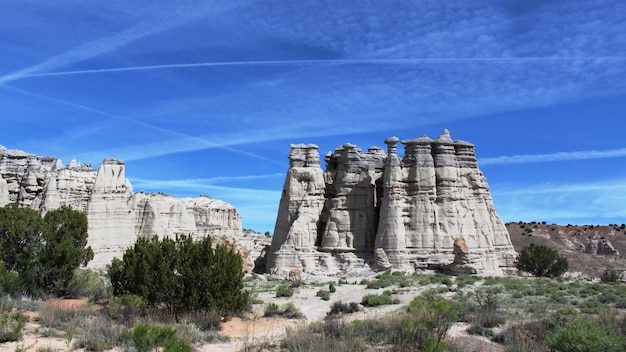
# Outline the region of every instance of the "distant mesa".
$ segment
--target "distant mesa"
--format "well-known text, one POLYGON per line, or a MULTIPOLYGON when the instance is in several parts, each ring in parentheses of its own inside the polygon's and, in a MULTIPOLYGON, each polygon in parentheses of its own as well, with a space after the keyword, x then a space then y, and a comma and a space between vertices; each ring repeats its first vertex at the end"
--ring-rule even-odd
POLYGON ((283 275, 295 269, 310 273, 339 274, 361 269, 396 269, 410 271, 437 267, 448 272, 492 274, 496 275, 515 271, 514 262, 517 255, 511 243, 507 229, 495 210, 486 179, 479 169, 473 143, 451 139, 449 131, 445 130, 436 140, 425 136, 400 141, 397 137, 386 138, 387 151, 377 147, 371 147, 365 152, 350 143, 343 144, 325 155, 325 171, 321 170, 318 146, 313 144, 291 144, 290 163, 283 189, 272 242, 263 264, 269 273, 283 275), (404 155, 401 159, 397 153, 398 143, 404 145, 404 155))
MULTIPOLYGON (((115 159, 105 159, 96 170, 87 164, 82 164, 74 160, 65 167, 60 159, 48 156, 38 156, 0 146, 0 207, 11 202, 37 210, 42 214, 66 204, 86 213, 88 220, 89 244, 95 252, 94 260, 88 265, 93 268, 103 269, 115 257, 119 257, 127 247, 132 246, 138 237, 171 236, 178 234, 191 234, 197 238, 210 235, 216 239, 235 244, 243 234, 240 214, 231 204, 205 196, 194 198, 177 198, 161 193, 133 192, 131 184, 125 177, 125 162, 115 159)), ((249 253, 248 248, 240 251, 249 253)))

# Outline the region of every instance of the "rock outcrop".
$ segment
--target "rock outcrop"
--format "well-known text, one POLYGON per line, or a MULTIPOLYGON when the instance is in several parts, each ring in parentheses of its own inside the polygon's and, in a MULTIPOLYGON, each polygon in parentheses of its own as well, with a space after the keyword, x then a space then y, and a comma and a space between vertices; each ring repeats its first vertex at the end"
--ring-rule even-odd
POLYGON ((400 157, 397 152, 398 138, 392 137, 386 140, 387 152, 372 146, 364 153, 354 145, 346 143, 325 155, 326 170, 322 173, 316 145, 291 145, 290 163, 280 203, 275 230, 266 265, 269 273, 283 274, 295 268, 306 272, 336 274, 356 266, 376 268, 390 267, 403 270, 447 265, 454 261, 454 241, 461 236, 467 252, 465 258, 471 258, 471 263, 464 262, 480 273, 499 274, 514 270, 515 252, 504 224, 496 213, 486 180, 478 167, 473 144, 452 139, 447 130, 435 140, 426 136, 402 141, 405 156, 400 157))
MULTIPOLYGON (((228 203, 205 196, 194 198, 176 198, 165 194, 135 193, 125 175, 125 163, 115 159, 105 159, 96 171, 89 165, 73 161, 67 166, 54 157, 42 157, 15 150, 8 150, 0 145, 0 207, 12 202, 38 210, 42 214, 66 204, 87 214, 89 226, 89 244, 96 254, 89 266, 95 268, 104 268, 114 257, 119 256, 141 236, 173 236, 177 234, 192 234, 196 239, 209 235, 215 238, 235 245, 242 232, 241 218, 237 210, 228 203)), ((244 258, 248 266, 252 267, 252 258, 244 258)), ((243 255, 247 249, 239 248, 243 255)))
POLYGON ((585 246, 585 252, 590 254, 599 255, 619 256, 619 252, 614 248, 611 242, 607 239, 602 238, 600 239, 593 239, 588 242, 585 246))

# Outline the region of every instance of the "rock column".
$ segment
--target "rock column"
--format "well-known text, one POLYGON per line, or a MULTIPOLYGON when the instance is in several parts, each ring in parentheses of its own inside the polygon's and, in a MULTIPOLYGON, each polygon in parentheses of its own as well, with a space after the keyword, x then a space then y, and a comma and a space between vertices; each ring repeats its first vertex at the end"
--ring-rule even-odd
POLYGON ((291 146, 291 151, 289 155, 290 167, 287 173, 279 206, 276 224, 268 257, 267 267, 269 272, 277 273, 284 268, 312 271, 316 265, 307 254, 315 250, 315 243, 318 231, 318 223, 325 201, 324 177, 320 166, 319 155, 317 151, 318 147, 312 144, 307 145, 300 144, 291 146))
POLYGON ((381 204, 380 219, 377 233, 375 246, 376 250, 382 248, 386 254, 389 262, 393 267, 400 268, 407 264, 406 250, 406 238, 404 221, 403 216, 403 202, 406 198, 402 184, 402 174, 401 161, 397 154, 397 144, 399 140, 397 137, 391 137, 385 140, 388 147, 387 157, 385 161, 384 182, 384 189, 381 204))

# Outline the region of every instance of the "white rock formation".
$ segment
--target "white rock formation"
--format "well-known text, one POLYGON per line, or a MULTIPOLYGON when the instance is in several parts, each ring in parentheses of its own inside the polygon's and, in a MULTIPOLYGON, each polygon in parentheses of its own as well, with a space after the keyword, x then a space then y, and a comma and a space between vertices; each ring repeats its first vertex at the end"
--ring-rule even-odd
POLYGON ((317 159, 317 145, 291 145, 290 166, 283 191, 273 239, 268 255, 267 268, 269 272, 283 274, 294 268, 309 272, 339 273, 348 266, 369 264, 373 267, 379 267, 375 253, 385 253, 387 261, 395 268, 405 270, 452 263, 455 239, 462 237, 476 270, 481 273, 500 274, 514 269, 515 253, 505 226, 495 211, 486 180, 478 168, 473 143, 451 140, 448 130, 434 141, 426 136, 404 141, 404 158, 397 156, 398 137, 387 138, 388 152, 372 146, 365 154, 353 144, 345 144, 326 156, 326 171, 322 173, 317 159))
MULTIPOLYGON (((121 161, 113 159, 105 159, 98 169, 94 170, 91 166, 73 161, 65 167, 61 161, 53 157, 40 157, 17 150, 9 150, 0 146, 0 207, 12 202, 38 210, 43 214, 62 205, 68 205, 75 209, 86 213, 89 226, 89 238, 88 243, 96 254, 88 266, 100 269, 109 264, 112 258, 121 256, 125 248, 132 246, 139 236, 174 236, 178 234, 190 234, 197 238, 211 235, 214 239, 236 244, 242 233, 241 218, 238 212, 232 205, 206 196, 180 199, 163 194, 134 193, 131 184, 125 177, 125 164, 121 161)), ((244 258, 251 267, 253 258, 244 258)), ((242 253, 248 250, 240 247, 242 253)))

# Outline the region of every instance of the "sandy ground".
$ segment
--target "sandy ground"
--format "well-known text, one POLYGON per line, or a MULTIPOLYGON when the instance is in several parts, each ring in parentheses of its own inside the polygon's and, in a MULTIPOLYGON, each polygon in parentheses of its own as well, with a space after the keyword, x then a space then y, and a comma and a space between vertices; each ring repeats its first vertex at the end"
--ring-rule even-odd
MULTIPOLYGON (((366 289, 364 285, 336 285, 336 292, 332 293, 330 301, 325 301, 316 296, 317 291, 323 289, 328 291, 328 279, 317 286, 309 286, 296 289, 294 295, 288 298, 275 298, 275 290, 259 293, 257 298, 262 300, 263 304, 256 304, 252 311, 242 318, 238 317, 233 318, 223 324, 220 334, 230 338, 228 342, 211 343, 198 347, 198 351, 219 351, 230 352, 241 351, 247 346, 260 345, 266 343, 278 343, 287 329, 293 329, 304 326, 311 322, 322 320, 330 310, 332 303, 339 300, 345 303, 360 302, 365 294, 381 294, 383 289, 376 290, 366 289), (268 318, 263 317, 264 308, 268 303, 284 304, 292 301, 305 315, 307 319, 286 319, 274 317, 268 318)), ((0 352, 13 352, 17 349, 24 351, 35 351, 47 348, 52 351, 71 351, 71 345, 62 337, 41 337, 40 327, 35 321, 36 313, 31 313, 31 319, 24 328, 22 341, 0 344, 0 352)), ((363 319, 381 317, 390 312, 399 309, 406 304, 422 291, 424 287, 412 287, 401 293, 393 296, 401 302, 397 304, 368 308, 360 312, 344 316, 346 320, 363 319)), ((87 306, 86 300, 53 300, 46 303, 62 308, 72 309, 87 306)), ((449 331, 452 337, 466 338, 464 331, 466 327, 457 324, 449 331)))
MULTIPOLYGON (((9 342, 0 344, 0 352, 14 352, 18 350, 27 351, 35 351, 45 349, 60 351, 71 351, 70 346, 63 337, 47 337, 41 336, 41 326, 35 321, 39 314, 35 312, 26 312, 30 319, 24 327, 22 331, 23 338, 17 342, 9 342)), ((46 302, 46 304, 54 306, 61 309, 71 310, 88 306, 87 299, 54 299, 46 302)), ((98 309, 95 305, 93 309, 98 309)))
MULTIPOLYGON (((288 298, 276 298, 274 292, 270 292, 259 294, 258 298, 264 301, 264 305, 257 305, 252 313, 245 319, 235 318, 223 324, 221 333, 233 339, 227 343, 212 344, 204 346, 200 351, 240 351, 246 346, 275 342, 277 343, 288 328, 298 328, 312 322, 322 320, 328 313, 333 302, 340 301, 345 303, 356 302, 361 302, 362 297, 366 294, 381 294, 383 289, 376 290, 366 289, 364 285, 336 285, 336 292, 332 294, 330 301, 325 301, 316 296, 317 291, 321 289, 328 290, 328 284, 317 286, 296 289, 293 296, 288 298), (263 318, 264 306, 270 303, 283 304, 293 302, 305 315, 306 319, 263 318)), ((360 312, 344 316, 346 320, 363 319, 381 317, 390 312, 401 308, 403 304, 406 304, 421 292, 424 288, 412 287, 406 292, 393 296, 400 300, 399 304, 368 308, 360 312)))

